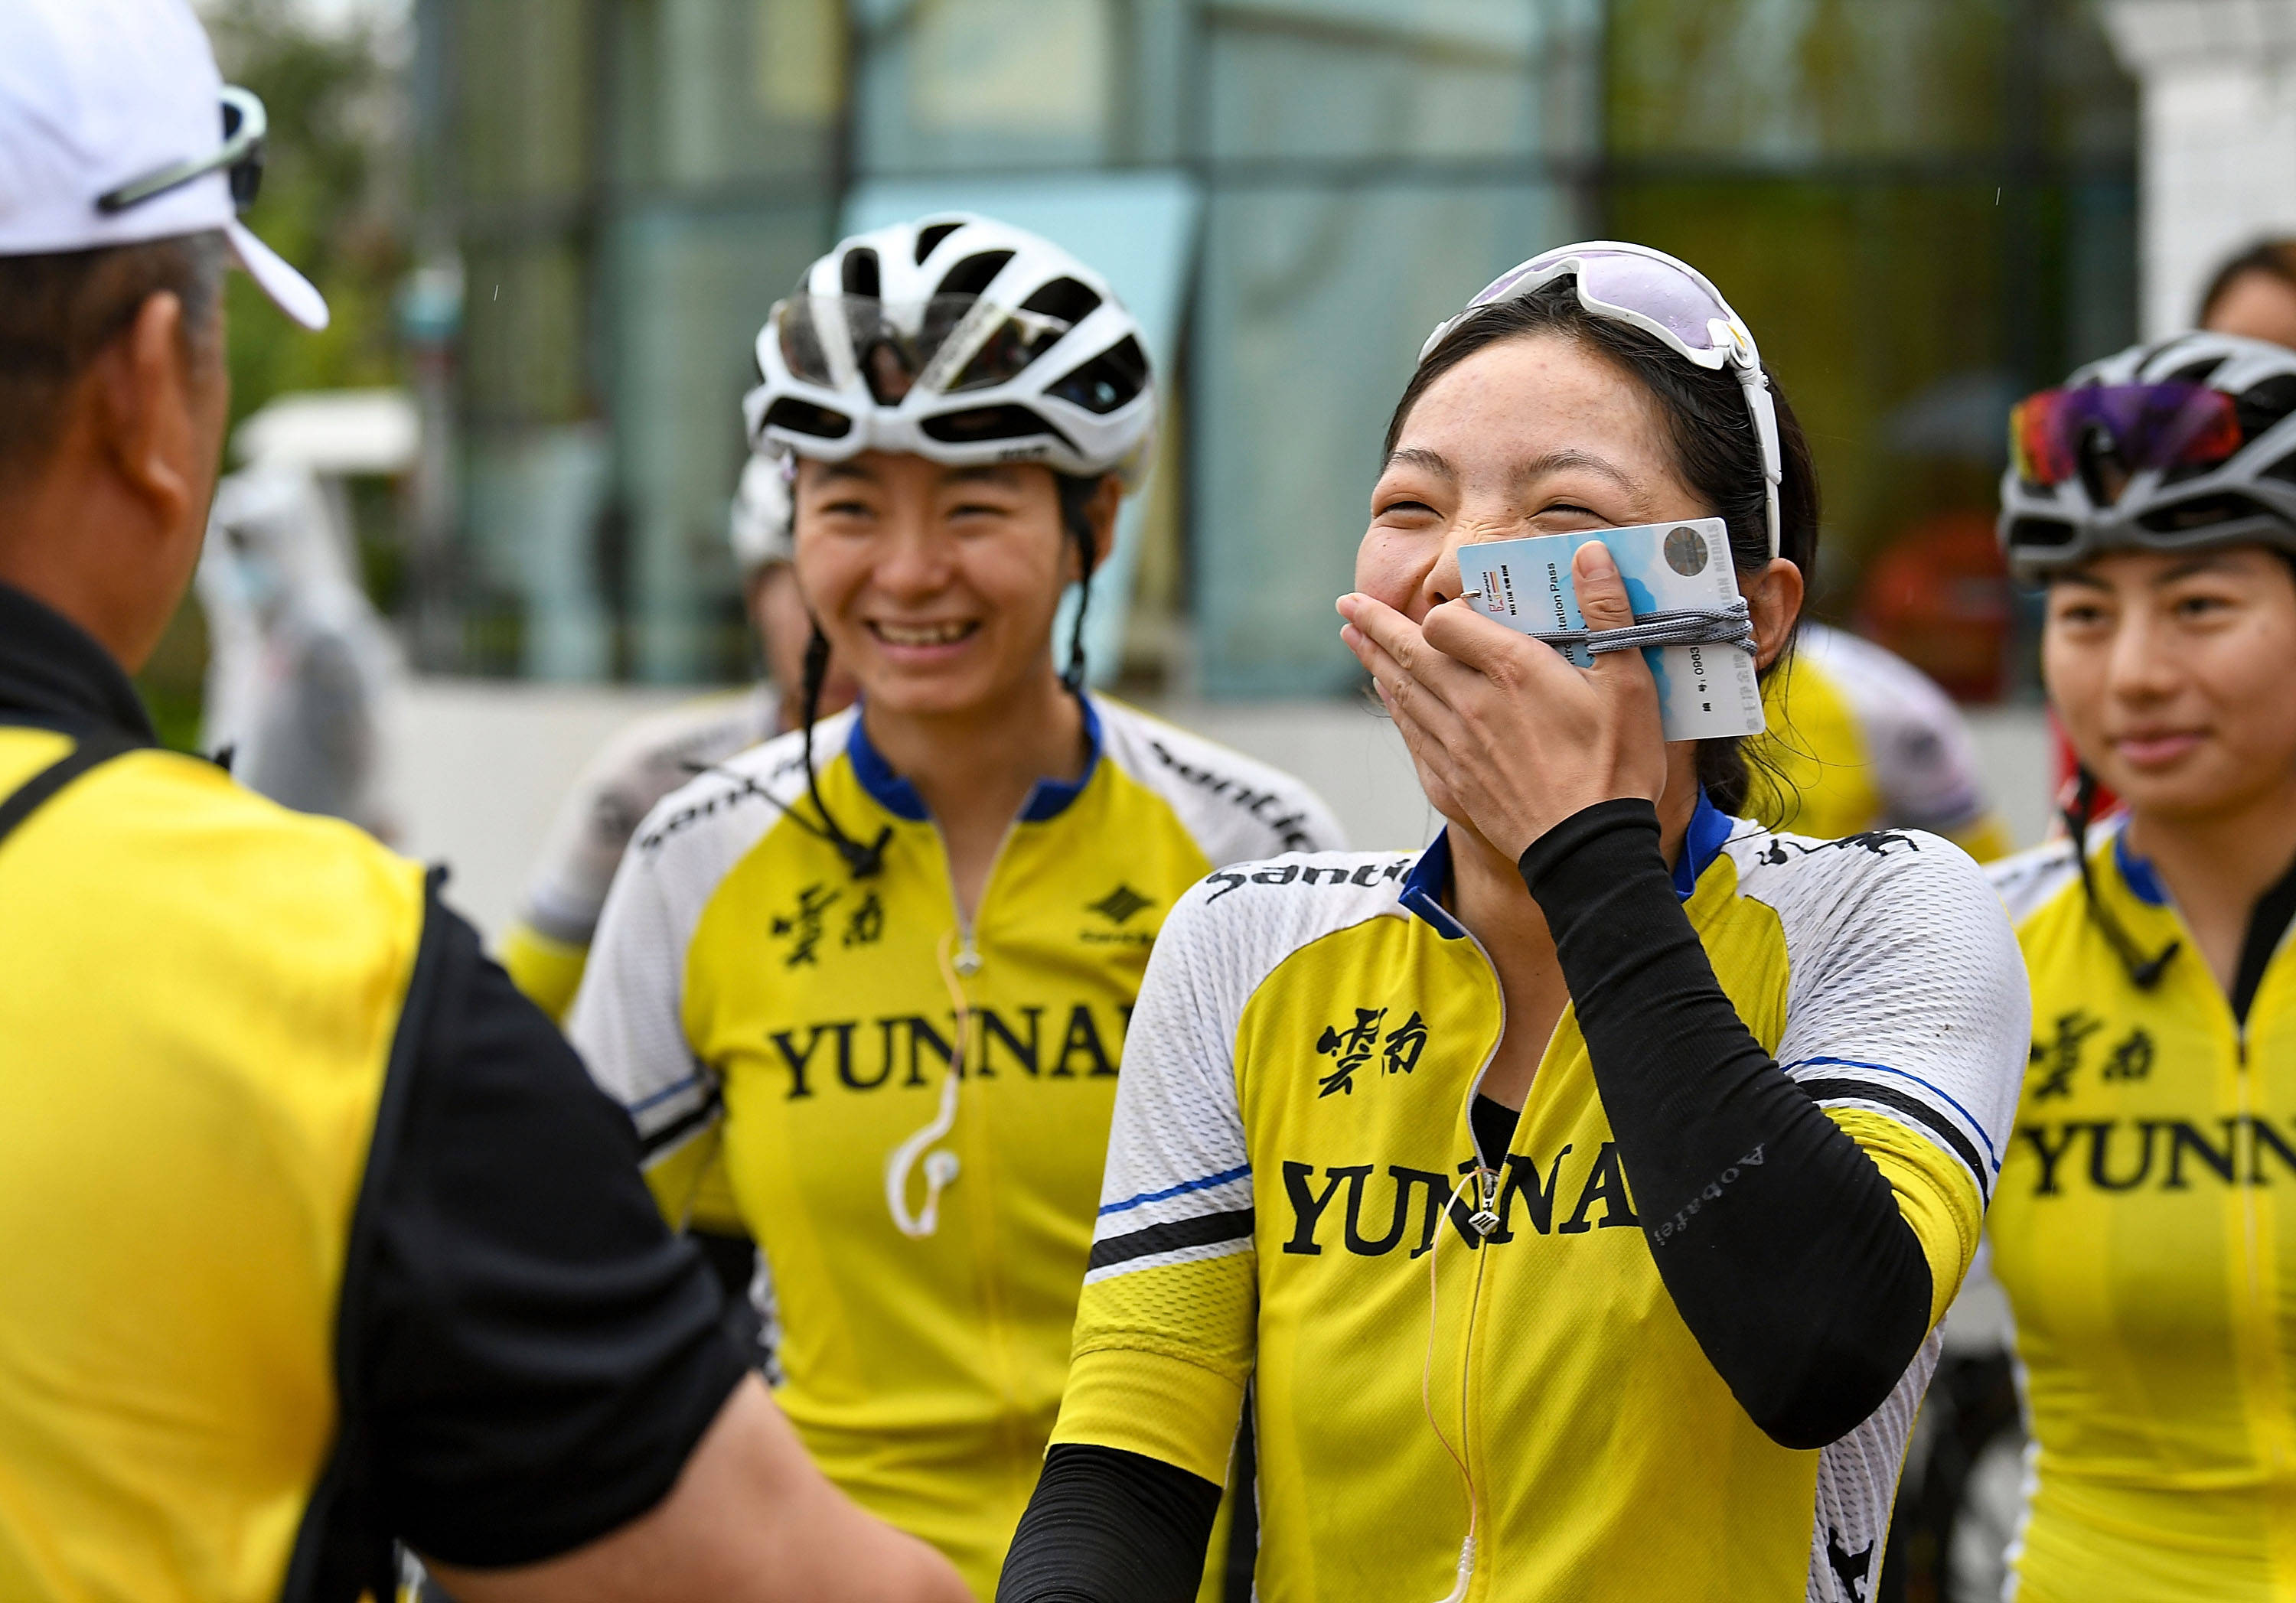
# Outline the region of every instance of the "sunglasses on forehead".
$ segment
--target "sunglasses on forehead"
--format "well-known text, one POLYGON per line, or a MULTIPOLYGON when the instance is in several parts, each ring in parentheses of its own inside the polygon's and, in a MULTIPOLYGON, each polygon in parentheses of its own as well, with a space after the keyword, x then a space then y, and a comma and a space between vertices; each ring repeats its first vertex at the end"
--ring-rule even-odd
POLYGON ((97 197, 97 210, 110 216, 173 191, 217 169, 226 172, 235 209, 243 212, 258 197, 263 172, 267 119, 262 102, 248 90, 226 86, 221 92, 222 145, 211 153, 175 162, 131 181, 97 197))
POLYGON ((1472 299, 1461 313, 1439 324, 1421 348, 1423 362, 1452 330, 1481 307, 1531 295, 1559 279, 1573 278, 1579 304, 1590 314, 1640 329, 1694 365, 1708 371, 1727 371, 1739 383, 1761 454, 1769 557, 1775 559, 1780 552, 1783 459, 1775 408, 1751 333, 1710 282, 1685 262, 1652 248, 1625 241, 1595 241, 1557 248, 1514 266, 1472 299))

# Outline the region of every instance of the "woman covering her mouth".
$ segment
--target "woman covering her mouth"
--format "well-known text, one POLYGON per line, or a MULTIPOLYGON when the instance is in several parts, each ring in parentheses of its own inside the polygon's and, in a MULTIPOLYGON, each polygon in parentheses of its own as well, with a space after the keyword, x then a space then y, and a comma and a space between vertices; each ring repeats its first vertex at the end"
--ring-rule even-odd
POLYGON ((2025 401, 2014 414, 2000 528, 2013 568, 2046 585, 2043 666, 2051 701, 2082 766, 2065 839, 1997 866, 2031 977, 2035 1033, 2018 1121, 1990 1222, 1992 1266, 2010 1300, 2033 1440, 2029 1508, 2009 1559, 2020 1603, 2271 1599, 2296 1596, 2296 962, 2286 944, 2296 896, 2296 354, 2259 341, 2204 332, 2120 353, 2025 401), (2090 815, 2100 781, 2127 809, 2099 825, 2090 815))
MULTIPOLYGON (((1703 276, 1655 250, 1603 241, 1551 251, 1505 274, 1432 337, 1395 411, 1341 632, 1393 713, 1446 831, 1416 856, 1324 855, 1272 873, 1218 875, 1177 907, 1150 967, 1128 1044, 1073 1367, 1046 1472, 1006 1566, 1003 1599, 1160 1603, 1184 1597, 1209 1529, 1247 1378, 1259 1457, 1258 1596, 1276 1600, 1871 1599, 1906 1433, 1938 1350, 1932 1331, 1972 1255, 2026 1049, 2026 1003, 2010 930, 1979 869, 1941 838, 1903 831, 1821 843, 1736 817, 1747 776, 1734 741, 1666 742, 1652 674, 1637 650, 1603 650, 1589 671, 1461 602, 1460 553, 1471 542, 1720 518, 1763 667, 1788 649, 1817 533, 1817 495, 1800 429, 1762 371, 1751 335, 1703 276)), ((1577 552, 1575 593, 1590 630, 1631 623, 1621 574, 1597 540, 1577 552)))
POLYGON ((1062 1393, 1127 1026, 1149 952, 1168 910, 1191 884, 1227 863, 1336 845, 1332 817, 1298 781, 1085 690, 1080 610, 1060 668, 1051 639, 1061 597, 1109 553, 1119 503, 1148 459, 1156 405, 1138 326, 1096 273, 1038 237, 982 217, 948 214, 852 237, 814 265, 757 339, 761 380, 744 403, 753 446, 783 454, 794 480, 794 569, 816 626, 804 727, 721 764, 664 801, 639 830, 614 881, 570 1030, 600 1082, 632 1112, 664 1210, 685 1222, 702 1174, 719 1157, 775 1299, 780 1401, 827 1475, 864 1506, 941 1549, 986 1599, 1037 1471, 1062 1393), (831 651, 861 685, 861 707, 814 724, 811 704, 831 651))

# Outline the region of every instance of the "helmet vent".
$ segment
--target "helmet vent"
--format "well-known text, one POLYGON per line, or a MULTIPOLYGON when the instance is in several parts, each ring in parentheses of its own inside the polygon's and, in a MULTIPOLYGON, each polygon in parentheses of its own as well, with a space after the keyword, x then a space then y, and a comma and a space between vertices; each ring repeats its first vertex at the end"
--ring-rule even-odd
POLYGON ((964 225, 958 222, 945 222, 931 225, 920 231, 915 241, 914 256, 914 263, 921 266, 946 238, 964 225))
POLYGON ((876 250, 862 246, 846 253, 841 268, 841 286, 845 293, 855 296, 875 298, 881 295, 881 265, 876 250))
POLYGON ((2171 533, 2207 528, 2211 526, 2273 516, 2269 510, 2250 497, 2234 492, 2198 497, 2143 514, 2136 519, 2139 527, 2154 533, 2171 533))
POLYGON ((1021 309, 1060 319, 1072 327, 1080 323, 1103 303, 1101 296, 1074 278, 1062 276, 1046 282, 1023 301, 1021 309))
POLYGON ((988 251, 969 256, 955 265, 944 277, 935 294, 980 296, 1013 258, 1013 251, 988 251))
POLYGON ((2296 453, 2292 453, 2270 466, 2260 470, 2256 476, 2260 478, 2276 479, 2284 482, 2296 482, 2296 453))
POLYGON ((1078 367, 1049 388, 1049 393, 1099 415, 1114 412, 1138 396, 1145 386, 1147 362, 1136 339, 1128 335, 1115 346, 1078 367))
POLYGON ((2074 524, 2058 519, 2021 516, 2012 522, 2006 544, 2011 551, 2052 548, 2068 548, 2075 544, 2077 532, 2074 524))
POLYGON ((2205 386, 2227 358, 2219 356, 2209 357, 2189 364, 2153 380, 2155 382, 2179 381, 2205 386))
POLYGON ((2254 439, 2296 411, 2296 375, 2283 373, 2259 380, 2235 399, 2235 416, 2244 441, 2254 439))
POLYGON ((841 414, 799 398, 785 397, 775 400, 763 416, 761 426, 767 428, 779 427, 808 437, 827 439, 841 438, 851 431, 852 421, 841 414))
POLYGON ((1010 403, 939 414, 923 420, 920 426, 926 437, 947 444, 968 444, 1004 439, 1019 439, 1050 436, 1074 448, 1067 436, 1031 409, 1010 403))

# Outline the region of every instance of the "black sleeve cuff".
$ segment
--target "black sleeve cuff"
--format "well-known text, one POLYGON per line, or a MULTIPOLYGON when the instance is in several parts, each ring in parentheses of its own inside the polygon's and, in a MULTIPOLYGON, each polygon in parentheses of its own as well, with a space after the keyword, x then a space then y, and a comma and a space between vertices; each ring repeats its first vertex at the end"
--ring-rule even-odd
POLYGON ((1221 1487, 1169 1464, 1129 1451, 1065 1443, 1050 1448, 1041 1479, 1015 1533, 996 1593, 997 1603, 1191 1603, 1201 1584, 1209 1542, 1222 1494, 1221 1487))

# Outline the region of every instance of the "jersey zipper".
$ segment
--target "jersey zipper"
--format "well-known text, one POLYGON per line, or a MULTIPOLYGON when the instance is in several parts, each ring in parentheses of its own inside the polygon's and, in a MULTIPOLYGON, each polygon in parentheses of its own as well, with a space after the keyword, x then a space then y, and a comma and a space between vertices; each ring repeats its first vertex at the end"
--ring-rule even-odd
MULTIPOLYGON (((2234 1185, 2239 1199, 2245 1305, 2232 1310, 2243 1413, 2253 1440, 2261 1440, 2267 1506, 2279 1515, 2296 1509, 2296 1486, 2292 1486, 2292 1462, 2284 1420, 2288 1382, 2276 1313, 2268 1292, 2259 1206, 2260 1154, 2254 1127, 2254 1091, 2249 1040, 2251 1024, 2271 977, 2270 969, 2251 998, 2247 1017, 2234 1016, 2228 995, 2206 967, 2195 966, 2201 985, 2231 1028, 2236 1120, 2243 1135, 2251 1183, 2234 1185)), ((2273 1546, 2268 1562, 2276 1570, 2289 1552, 2286 1536, 2267 1533, 2273 1546)), ((2194 945, 2189 928, 2171 907, 2186 945, 2194 945)))
MULTIPOLYGON (((2242 1204, 2244 1264, 2248 1299, 2245 1321, 2256 1356, 2252 1368, 2264 1395, 2250 1397, 2247 1411, 2258 1424, 2251 1426, 2263 1439, 2267 1476, 2265 1491, 2271 1548, 2267 1562, 2277 1581, 2296 1580, 2296 1545, 2289 1536, 2296 1525, 2296 1462, 2292 1461, 2287 1418, 2288 1377, 2279 1317, 2268 1278, 2258 1184, 2238 1186, 2242 1204)), ((2234 1019, 2236 1112, 2247 1139, 2251 1181, 2260 1176, 2260 1157, 2253 1125, 2253 1071, 2249 1046, 2250 1026, 2267 987, 2261 983, 2251 998, 2248 1017, 2234 1019)))
MULTIPOLYGON (((967 1097, 960 1090, 958 1134, 972 1137, 963 1141, 963 1161, 972 1172, 964 1201, 973 1226, 975 1245, 973 1270, 983 1305, 985 1346, 990 1357, 1000 1403, 998 1432, 1016 1497, 1025 1499, 1034 1481, 1035 1464, 1020 1420, 1018 1372, 997 1247, 996 1168, 989 1159, 994 1136, 988 1108, 978 1093, 967 1097)), ((972 917, 967 917, 955 885, 953 858, 937 820, 933 830, 941 851, 945 880, 959 939, 954 964, 961 983, 973 978, 984 964, 975 938, 980 914, 991 901, 1002 860, 1016 832, 1017 822, 1008 822, 991 859, 972 917)))
MULTIPOLYGON (((1465 1597, 1490 1596, 1491 1581, 1480 1550, 1489 1545, 1491 1532, 1480 1517, 1488 1508, 1487 1462, 1469 1406, 1470 1381, 1481 1368, 1480 1306, 1490 1254, 1487 1234, 1479 1245, 1460 1336, 1462 1360, 1458 1366, 1460 1453, 1468 1468, 1478 1551, 1465 1597)), ((1505 1039, 1508 1024, 1506 1001, 1494 961, 1478 936, 1467 930, 1464 935, 1484 965, 1497 1002, 1498 1026, 1490 1047, 1474 1077, 1461 1116, 1477 1173, 1478 1204, 1473 1223, 1477 1229, 1494 1228, 1505 1153, 1497 1154, 1499 1169, 1492 1168, 1476 1137, 1472 1108, 1505 1039)), ((1506 1147, 1511 1150, 1526 1125, 1545 1075, 1536 1071, 1506 1147)), ((1553 1033, 1539 1056, 1542 1072, 1554 1036, 1553 1033)), ((1559 1034, 1562 1022, 1559 1017, 1554 1033, 1559 1034)))

